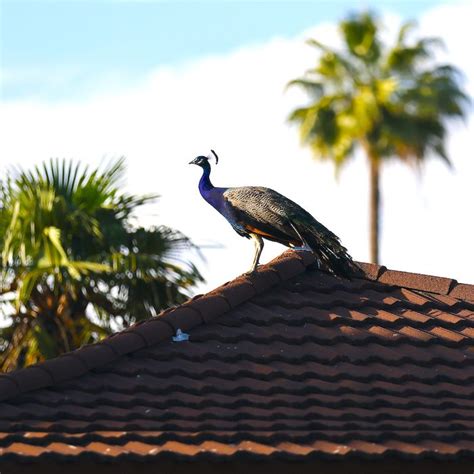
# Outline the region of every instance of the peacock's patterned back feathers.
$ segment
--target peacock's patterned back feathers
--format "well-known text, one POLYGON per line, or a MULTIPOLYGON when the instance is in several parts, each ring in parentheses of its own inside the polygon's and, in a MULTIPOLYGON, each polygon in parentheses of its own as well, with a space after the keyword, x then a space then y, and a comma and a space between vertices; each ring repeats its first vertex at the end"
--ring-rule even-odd
POLYGON ((229 188, 222 193, 227 206, 232 213, 236 225, 241 227, 250 233, 255 233, 263 237, 289 246, 308 247, 315 253, 323 267, 332 272, 341 276, 347 277, 358 274, 360 270, 348 254, 346 249, 342 246, 338 237, 318 221, 308 212, 290 199, 271 189, 263 187, 239 187, 235 188, 229 188))

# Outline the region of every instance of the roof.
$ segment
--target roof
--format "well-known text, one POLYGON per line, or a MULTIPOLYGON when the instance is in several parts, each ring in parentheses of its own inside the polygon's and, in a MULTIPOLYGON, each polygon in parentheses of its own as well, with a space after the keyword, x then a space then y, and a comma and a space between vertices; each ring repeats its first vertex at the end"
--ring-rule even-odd
POLYGON ((92 460, 181 459, 275 459, 292 460, 358 458, 458 459, 474 457, 474 286, 448 279, 395 271, 363 263, 366 279, 342 280, 315 269, 310 253, 288 251, 252 275, 244 276, 102 341, 48 361, 0 377, 0 461, 86 459, 92 460), (178 328, 190 334, 188 342, 171 342, 178 328))

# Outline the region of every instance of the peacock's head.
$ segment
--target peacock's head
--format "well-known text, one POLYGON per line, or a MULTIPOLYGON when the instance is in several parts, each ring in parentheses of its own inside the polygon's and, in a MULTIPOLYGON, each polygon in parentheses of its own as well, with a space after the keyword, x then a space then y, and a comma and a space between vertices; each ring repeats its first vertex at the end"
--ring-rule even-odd
POLYGON ((194 164, 202 167, 203 168, 209 167, 210 165, 209 163, 210 159, 214 158, 216 162, 217 165, 218 161, 218 157, 214 150, 211 150, 211 154, 207 156, 203 156, 201 155, 197 157, 188 164, 194 164))

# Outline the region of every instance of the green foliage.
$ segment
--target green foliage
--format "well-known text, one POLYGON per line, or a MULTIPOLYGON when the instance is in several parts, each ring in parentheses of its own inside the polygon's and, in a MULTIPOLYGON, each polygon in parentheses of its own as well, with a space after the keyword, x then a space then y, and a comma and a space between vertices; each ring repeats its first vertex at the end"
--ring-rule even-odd
POLYGON ((299 125, 302 142, 310 146, 316 156, 332 159, 338 168, 351 156, 357 145, 362 145, 370 159, 381 159, 395 156, 418 163, 431 153, 449 162, 444 145, 446 137, 446 119, 464 116, 469 101, 459 84, 459 72, 451 65, 435 65, 433 58, 434 48, 442 44, 437 38, 424 38, 410 42, 406 39, 413 28, 413 23, 406 23, 401 28, 394 46, 388 49, 380 40, 380 27, 375 16, 368 13, 351 16, 339 25, 344 45, 343 51, 336 51, 316 40, 307 42, 321 52, 317 66, 308 71, 303 78, 291 81, 290 85, 302 87, 307 91, 311 99, 310 105, 293 111, 289 119, 299 125))
POLYGON ((48 358, 100 339, 116 328, 125 327, 136 321, 155 315, 162 309, 188 299, 190 287, 203 280, 195 266, 180 259, 181 252, 193 246, 180 232, 162 226, 149 229, 134 226, 133 216, 136 208, 152 201, 157 196, 135 196, 124 193, 120 189, 124 171, 124 160, 119 160, 104 169, 91 169, 66 161, 52 160, 30 171, 18 171, 0 183, 0 245, 1 249, 0 314, 11 316, 12 324, 0 330, 0 370, 10 370, 48 358))

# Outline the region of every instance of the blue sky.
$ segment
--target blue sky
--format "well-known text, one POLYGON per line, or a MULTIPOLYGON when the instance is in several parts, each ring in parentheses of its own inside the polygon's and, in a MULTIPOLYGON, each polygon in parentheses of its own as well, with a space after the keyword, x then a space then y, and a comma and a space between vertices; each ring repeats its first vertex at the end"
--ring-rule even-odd
MULTIPOLYGON (((2 85, 2 98, 7 100, 25 97, 40 97, 54 100, 80 95, 100 87, 109 81, 124 83, 133 82, 158 66, 179 64, 203 56, 226 53, 240 47, 260 43, 276 36, 291 37, 318 23, 336 21, 352 10, 374 7, 375 2, 323 1, 250 1, 230 2, 136 1, 0 0, 1 9, 2 85)), ((406 19, 415 17, 440 2, 432 1, 405 1, 395 2, 376 2, 377 8, 394 12, 406 19)))

